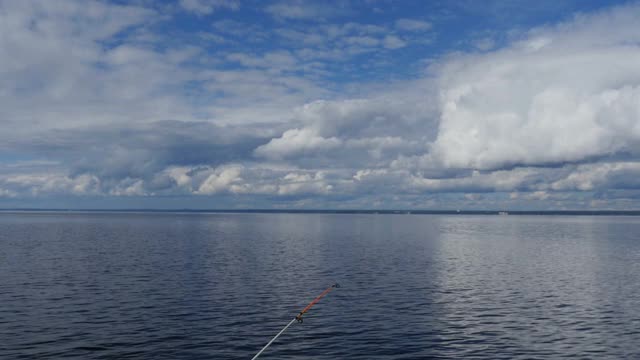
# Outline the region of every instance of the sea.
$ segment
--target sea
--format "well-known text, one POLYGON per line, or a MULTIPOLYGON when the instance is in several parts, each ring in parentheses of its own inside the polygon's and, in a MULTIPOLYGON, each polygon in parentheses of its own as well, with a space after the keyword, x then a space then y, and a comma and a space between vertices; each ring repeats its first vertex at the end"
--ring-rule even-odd
POLYGON ((274 213, 68 212, 4 212, 0 214, 0 359, 250 359, 315 297, 336 281, 340 286, 320 300, 304 317, 304 323, 295 323, 260 356, 265 359, 640 359, 640 216, 425 214, 274 213))

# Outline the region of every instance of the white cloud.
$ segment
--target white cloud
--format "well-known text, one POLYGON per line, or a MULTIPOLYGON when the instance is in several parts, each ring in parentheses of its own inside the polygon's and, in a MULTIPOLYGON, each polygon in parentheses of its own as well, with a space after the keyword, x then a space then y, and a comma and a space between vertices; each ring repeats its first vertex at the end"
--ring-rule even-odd
POLYGON ((397 29, 407 31, 424 31, 428 30, 432 28, 432 24, 429 22, 420 20, 410 19, 402 18, 404 19, 398 19, 395 24, 397 29))
POLYGON ((17 196, 18 195, 14 192, 10 190, 0 188, 0 198, 4 197, 7 198, 12 198, 17 196))
POLYGON ((0 176, 0 184, 8 194, 13 194, 21 196, 32 196, 64 194, 79 195, 98 195, 102 193, 100 181, 95 175, 84 174, 73 177, 59 173, 29 173, 27 174, 16 174, 5 176, 0 176))
POLYGON ((321 2, 301 0, 289 0, 285 1, 280 1, 269 5, 265 7, 265 11, 274 17, 280 19, 295 19, 316 20, 345 14, 351 10, 347 7, 336 4, 332 4, 321 2))
POLYGON ((525 195, 524 198, 531 200, 545 200, 549 198, 550 196, 550 194, 544 191, 536 191, 525 195))
POLYGON ((240 6, 240 2, 235 0, 180 0, 180 4, 185 10, 201 15, 206 15, 214 12, 215 10, 223 8, 234 10, 238 10, 240 6))
POLYGON ((597 191, 601 189, 616 189, 635 188, 640 185, 640 162, 612 162, 610 163, 604 163, 586 164, 578 166, 575 170, 565 177, 557 180, 550 184, 550 189, 557 191, 597 191))
MULTIPOLYGON (((372 206, 390 204, 413 206, 438 206, 437 193, 458 198, 462 205, 477 202, 589 204, 593 197, 614 198, 625 206, 640 186, 640 54, 640 32, 636 24, 640 7, 633 5, 591 15, 582 15, 561 24, 533 30, 503 48, 477 43, 483 53, 456 53, 428 62, 430 66, 418 79, 360 83, 348 76, 377 71, 376 64, 392 67, 391 50, 407 47, 432 33, 430 23, 404 18, 386 26, 349 22, 341 24, 314 22, 310 28, 278 22, 280 30, 271 33, 259 26, 226 20, 213 23, 209 39, 225 45, 213 52, 200 35, 194 43, 154 32, 153 25, 164 15, 155 10, 90 1, 60 0, 55 6, 47 2, 1 1, 0 20, 6 28, 0 40, 0 123, 5 131, 0 134, 0 148, 10 161, 14 153, 45 160, 0 165, 0 198, 36 197, 45 195, 106 196, 210 196, 285 199, 293 204, 330 204, 334 206, 372 206), (273 40, 267 51, 253 44, 273 40)), ((325 20, 336 14, 315 3, 293 2, 294 8, 284 9, 281 2, 268 7, 281 19, 302 19, 313 14, 325 20)), ((205 15, 235 2, 182 1, 193 12, 205 15)))
MULTIPOLYGON (((313 61, 313 72, 309 72, 309 68, 304 69, 308 77, 330 77, 332 73, 326 71, 336 62, 344 62, 345 66, 366 68, 376 64, 374 59, 358 59, 356 64, 348 62, 365 53, 370 53, 378 55, 408 46, 415 43, 424 43, 426 37, 412 33, 396 34, 390 26, 351 22, 341 24, 333 23, 322 23, 297 27, 287 23, 287 27, 277 29, 273 32, 278 36, 276 40, 284 47, 289 47, 296 50, 291 52, 302 63, 313 61)), ((256 56, 256 61, 260 56, 256 56)))
POLYGON ((384 47, 388 49, 396 49, 404 47, 407 45, 406 41, 405 41, 398 37, 393 35, 389 35, 384 38, 384 47))
POLYGON ((314 174, 304 173, 288 173, 282 178, 282 182, 278 187, 277 194, 280 195, 315 194, 328 194, 333 188, 333 186, 326 183, 324 177, 324 172, 321 171, 314 174))
POLYGON ((478 39, 473 42, 473 46, 482 51, 487 51, 492 49, 496 46, 496 42, 493 38, 489 37, 484 37, 479 39, 478 39))
POLYGON ((474 171, 467 176, 451 178, 426 178, 414 175, 409 177, 410 186, 417 189, 441 192, 453 192, 468 191, 485 192, 489 191, 504 192, 509 192, 522 187, 530 187, 535 186, 535 180, 531 184, 530 179, 535 177, 537 173, 536 169, 526 168, 521 168, 508 171, 499 171, 484 173, 474 171))
POLYGON ((369 36, 349 36, 351 37, 346 37, 342 40, 350 45, 359 45, 365 47, 373 47, 377 46, 381 42, 377 39, 369 36))
POLYGON ((316 153, 334 149, 341 145, 341 141, 335 137, 325 138, 319 135, 312 129, 293 129, 285 131, 280 138, 273 139, 268 143, 259 147, 255 151, 256 155, 274 159, 280 159, 292 156, 300 155, 311 152, 316 153))
POLYGON ((268 69, 271 72, 279 72, 289 70, 295 70, 295 66, 297 65, 297 59, 288 51, 274 51, 261 55, 242 53, 231 53, 226 56, 227 60, 238 63, 244 66, 249 67, 268 69))
POLYGON ((558 27, 533 31, 531 36, 507 48, 490 53, 453 58, 441 68, 441 103, 442 113, 439 134, 433 145, 431 159, 447 167, 487 169, 517 164, 536 165, 577 161, 624 152, 638 153, 640 141, 640 66, 640 48, 636 45, 640 40, 635 19, 628 12, 640 13, 638 6, 614 10, 606 14, 579 18, 574 22, 558 27), (594 29, 592 25, 610 27, 612 35, 608 42, 602 42, 603 34, 588 42, 594 29), (624 28, 626 36, 620 35, 624 28))
POLYGON ((241 175, 242 167, 238 166, 234 166, 230 167, 224 167, 216 169, 206 178, 195 193, 208 195, 232 190, 231 186, 242 181, 241 175))
POLYGON ((165 169, 162 175, 168 176, 171 180, 175 182, 176 186, 179 188, 185 188, 190 192, 192 188, 191 177, 188 175, 191 169, 187 167, 171 167, 166 169, 165 169))
POLYGON ((434 124, 424 117, 431 113, 430 103, 413 91, 420 86, 408 87, 404 88, 395 92, 388 89, 384 96, 367 99, 356 99, 337 101, 315 101, 298 108, 293 113, 295 127, 285 131, 282 135, 259 147, 254 151, 257 156, 269 159, 287 159, 300 165, 315 166, 319 164, 338 167, 373 161, 390 161, 399 153, 406 151, 412 153, 421 148, 420 142, 433 135, 432 131, 423 132, 424 128, 434 124))
POLYGON ((0 60, 3 64, 0 70, 0 122, 25 137, 34 130, 103 124, 162 117, 183 117, 188 113, 179 96, 161 90, 186 80, 188 72, 178 68, 170 53, 153 50, 151 46, 128 39, 157 20, 158 15, 154 10, 133 6, 124 6, 95 1, 60 0, 55 2, 43 1, 3 1, 0 5, 0 21, 3 25, 3 35, 0 39, 0 60), (120 40, 112 41, 115 36, 120 40))

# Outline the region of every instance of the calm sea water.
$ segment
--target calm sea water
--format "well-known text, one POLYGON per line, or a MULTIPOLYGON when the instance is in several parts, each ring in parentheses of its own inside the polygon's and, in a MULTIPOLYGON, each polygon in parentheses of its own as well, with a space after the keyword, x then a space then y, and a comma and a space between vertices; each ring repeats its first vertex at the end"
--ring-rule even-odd
POLYGON ((167 214, 99 213, 77 214, 50 213, 0 214, 0 359, 249 359, 315 296, 336 280, 342 285, 311 310, 303 324, 295 324, 263 354, 263 359, 463 359, 640 358, 640 217, 486 216, 280 214, 167 214))

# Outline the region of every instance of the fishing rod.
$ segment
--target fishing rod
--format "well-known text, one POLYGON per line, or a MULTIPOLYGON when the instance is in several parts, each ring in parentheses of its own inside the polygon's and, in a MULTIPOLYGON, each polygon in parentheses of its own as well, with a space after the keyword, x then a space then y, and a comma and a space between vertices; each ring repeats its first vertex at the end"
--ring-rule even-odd
POLYGON ((250 360, 255 360, 283 333, 296 321, 302 324, 303 320, 303 315, 307 312, 322 298, 335 288, 339 288, 340 287, 338 283, 335 283, 325 290, 318 296, 313 300, 297 315, 277 334, 250 360))

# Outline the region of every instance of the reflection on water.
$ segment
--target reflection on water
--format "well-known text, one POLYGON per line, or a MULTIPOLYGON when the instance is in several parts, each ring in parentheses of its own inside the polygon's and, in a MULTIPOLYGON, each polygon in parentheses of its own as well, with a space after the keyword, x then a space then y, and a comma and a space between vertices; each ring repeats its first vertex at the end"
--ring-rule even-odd
POLYGON ((314 296, 336 280, 343 286, 315 306, 302 325, 296 324, 263 354, 265 359, 375 359, 468 358, 497 359, 578 357, 633 358, 640 357, 640 217, 354 215, 306 214, 48 214, 0 214, 0 358, 155 359, 225 359, 250 358, 314 296))

